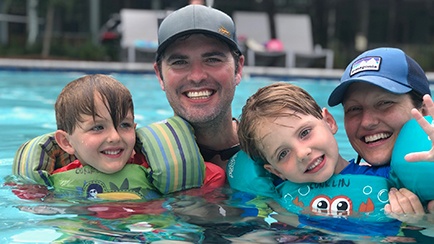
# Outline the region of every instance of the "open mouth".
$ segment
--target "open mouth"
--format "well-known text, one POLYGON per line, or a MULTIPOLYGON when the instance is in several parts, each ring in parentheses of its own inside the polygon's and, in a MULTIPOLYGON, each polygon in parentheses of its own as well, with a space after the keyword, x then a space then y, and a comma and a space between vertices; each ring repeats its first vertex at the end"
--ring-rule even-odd
POLYGON ((381 140, 390 138, 392 134, 390 133, 380 133, 376 134, 367 136, 364 137, 364 142, 367 143, 371 143, 376 142, 381 140))
POLYGON ((185 93, 186 96, 191 99, 202 99, 209 98, 214 92, 211 90, 203 90, 201 91, 190 91, 185 93))
POLYGON ((102 151, 103 154, 110 155, 116 155, 120 153, 121 153, 122 150, 120 149, 116 150, 108 150, 102 151))
POLYGON ((308 172, 313 170, 314 169, 323 162, 324 158, 324 156, 319 157, 315 162, 314 162, 310 165, 309 166, 305 172, 308 172))

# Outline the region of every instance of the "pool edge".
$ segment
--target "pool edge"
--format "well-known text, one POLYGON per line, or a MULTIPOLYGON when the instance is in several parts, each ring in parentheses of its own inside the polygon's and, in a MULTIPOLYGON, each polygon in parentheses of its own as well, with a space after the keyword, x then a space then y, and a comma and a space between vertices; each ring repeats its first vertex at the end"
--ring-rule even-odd
MULTIPOLYGON (((18 59, 0 58, 0 70, 32 70, 55 71, 77 71, 89 73, 135 73, 154 74, 153 63, 139 63, 117 62, 78 61, 62 60, 48 60, 26 59, 18 59)), ((273 77, 277 79, 313 78, 324 79, 330 79, 335 80, 340 78, 344 70, 340 69, 297 68, 271 67, 257 67, 245 66, 243 69, 243 77, 253 77, 262 76, 273 77)), ((434 83, 434 72, 426 72, 429 81, 434 83)))

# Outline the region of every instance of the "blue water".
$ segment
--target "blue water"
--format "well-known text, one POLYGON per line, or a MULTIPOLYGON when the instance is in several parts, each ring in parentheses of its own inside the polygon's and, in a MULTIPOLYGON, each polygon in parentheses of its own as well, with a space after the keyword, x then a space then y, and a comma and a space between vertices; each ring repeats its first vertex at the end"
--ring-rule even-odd
MULTIPOLYGON (((72 72, 12 71, 0 71, 0 243, 49 243, 54 241, 95 243, 118 242, 154 242, 183 241, 189 243, 245 243, 326 242, 347 240, 376 242, 393 238, 382 235, 382 227, 378 226, 374 232, 359 231, 364 235, 342 235, 338 233, 324 232, 317 228, 300 228, 292 215, 280 214, 280 221, 276 221, 275 215, 263 201, 258 200, 253 203, 239 200, 247 197, 234 194, 230 189, 222 189, 202 197, 179 195, 170 196, 164 199, 148 202, 93 203, 70 200, 63 200, 39 202, 20 199, 11 191, 12 187, 5 185, 5 178, 11 174, 11 166, 15 151, 25 141, 39 135, 56 130, 53 104, 65 84, 85 74, 72 72), (259 213, 247 217, 241 213, 259 213), (226 214, 222 217, 222 209, 226 214)), ((135 118, 139 127, 172 116, 172 111, 154 75, 117 73, 112 75, 127 86, 131 91, 135 105, 135 118)), ((237 90, 233 104, 233 114, 237 118, 247 98, 259 88, 277 80, 262 77, 258 78, 243 79, 237 90)), ((285 80, 301 86, 311 93, 322 107, 327 107, 327 98, 333 88, 337 85, 337 81, 316 79, 306 80, 285 80)), ((342 107, 328 108, 338 122, 339 130, 336 135, 342 155, 348 159, 356 156, 348 142, 344 131, 342 107)), ((400 238, 422 241, 429 236, 434 236, 434 230, 424 226, 423 231, 404 229, 400 238)))
MULTIPOLYGON (((67 83, 85 74, 82 73, 68 72, 42 72, 38 71, 30 72, 0 71, 0 125, 3 129, 0 133, 0 162, 9 161, 13 158, 15 150, 25 141, 39 135, 56 130, 54 110, 54 104, 57 96, 67 83)), ((135 119, 140 127, 166 118, 172 115, 173 113, 154 75, 130 74, 111 74, 117 79, 125 84, 132 93, 135 106, 135 119)), ((243 79, 237 89, 233 105, 233 116, 238 117, 247 98, 259 88, 275 81, 265 78, 255 78, 251 79, 243 79)), ((327 101, 328 95, 337 83, 329 80, 297 80, 292 82, 301 86, 311 93, 322 107, 327 107, 327 101)), ((337 121, 340 128, 336 136, 341 148, 341 152, 345 158, 353 158, 355 154, 348 142, 343 128, 343 113, 341 105, 329 109, 337 121)))

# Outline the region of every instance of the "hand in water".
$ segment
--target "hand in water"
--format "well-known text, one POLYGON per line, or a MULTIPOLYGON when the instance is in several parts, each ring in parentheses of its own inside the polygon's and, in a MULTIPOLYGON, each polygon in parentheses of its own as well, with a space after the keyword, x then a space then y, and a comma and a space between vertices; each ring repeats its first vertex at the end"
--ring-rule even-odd
POLYGON ((399 189, 399 190, 395 188, 391 188, 389 192, 389 204, 385 205, 384 209, 386 213, 392 215, 392 217, 396 218, 404 222, 399 216, 403 214, 424 214, 425 211, 418 197, 412 192, 404 188, 399 189))

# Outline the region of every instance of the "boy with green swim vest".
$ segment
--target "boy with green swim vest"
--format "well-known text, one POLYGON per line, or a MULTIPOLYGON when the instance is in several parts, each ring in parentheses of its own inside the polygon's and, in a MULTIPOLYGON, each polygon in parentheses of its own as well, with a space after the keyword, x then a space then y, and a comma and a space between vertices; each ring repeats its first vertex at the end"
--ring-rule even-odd
POLYGON ((50 178, 56 189, 80 189, 87 198, 100 198, 108 191, 112 197, 115 186, 120 191, 115 198, 119 199, 128 198, 152 198, 160 196, 151 183, 147 180, 146 173, 142 165, 133 163, 134 148, 136 140, 134 117, 134 108, 131 93, 123 84, 111 77, 104 75, 88 75, 73 81, 66 85, 56 100, 55 107, 57 130, 53 135, 57 143, 68 154, 74 155, 77 159, 64 167, 54 170, 50 178))
POLYGON ((204 186, 213 188, 221 186, 225 183, 224 171, 218 167, 204 161, 194 140, 194 133, 190 125, 181 118, 176 116, 135 130, 133 102, 131 94, 122 83, 106 75, 87 75, 71 82, 62 90, 55 104, 57 131, 33 139, 21 146, 15 157, 13 167, 14 173, 28 179, 68 193, 79 194, 89 198, 98 198, 114 200, 131 199, 151 199, 171 192, 204 186), (66 152, 73 156, 65 157, 66 152), (60 163, 64 167, 57 167, 60 163))

